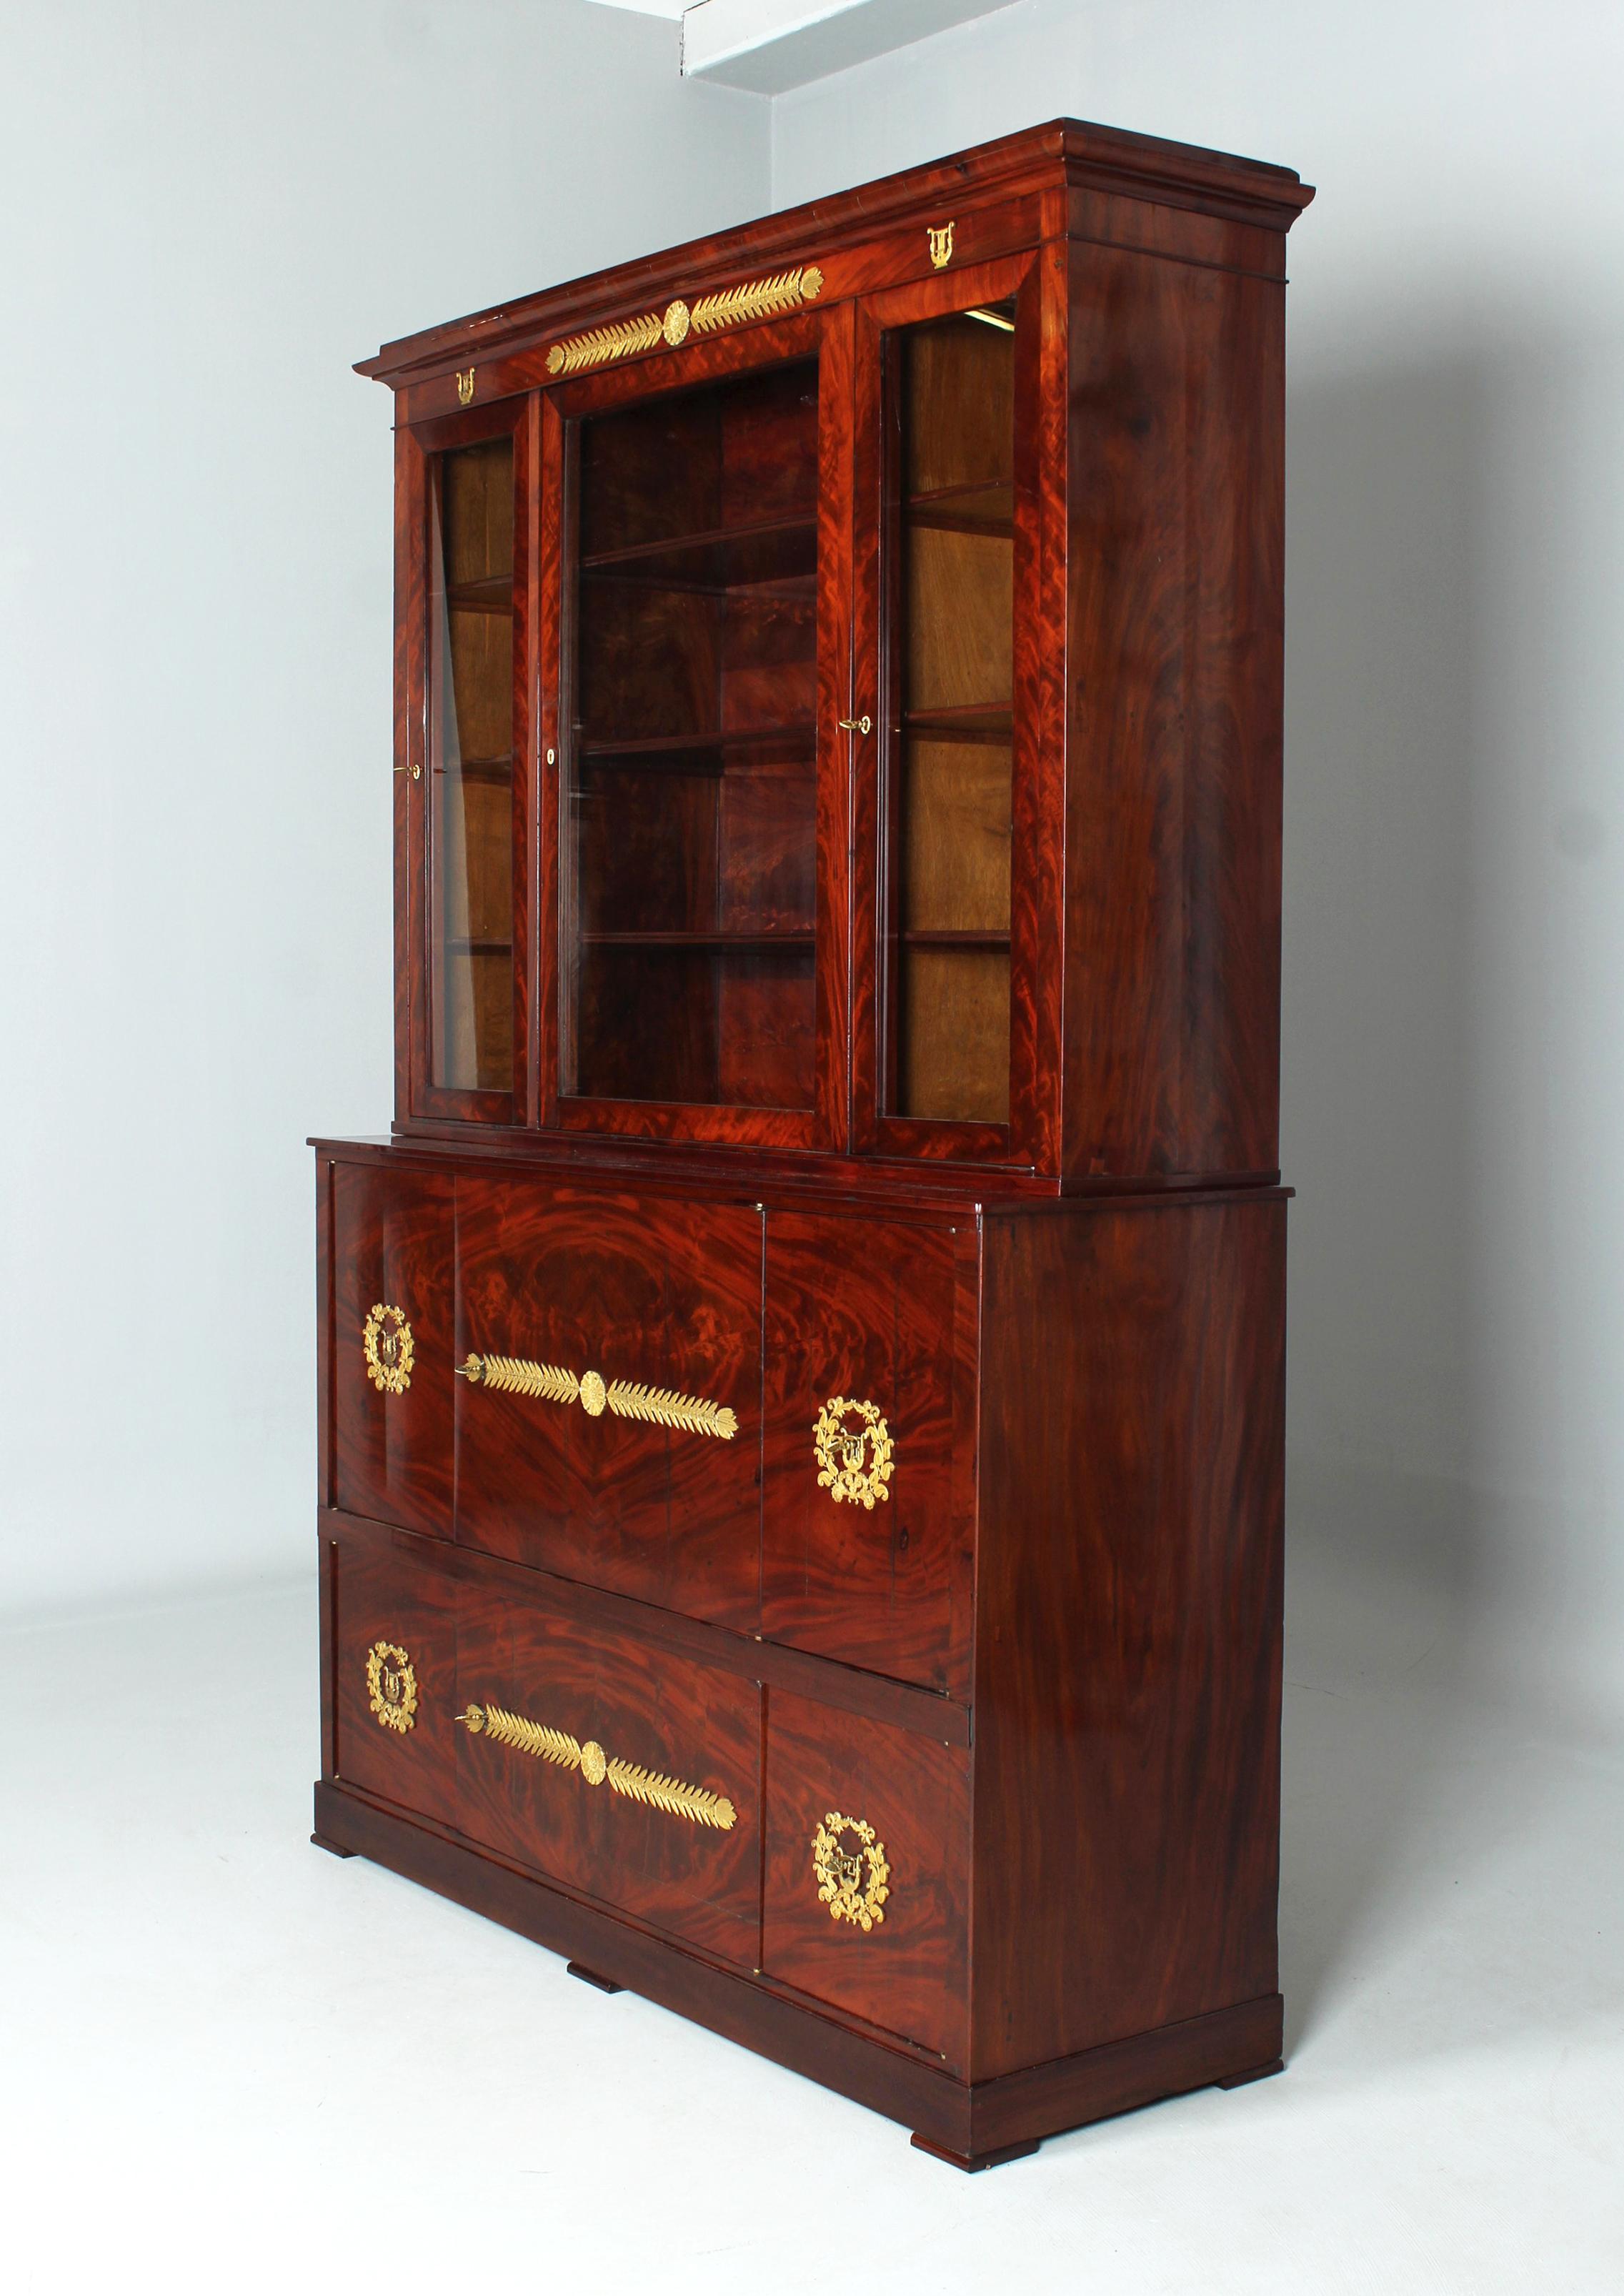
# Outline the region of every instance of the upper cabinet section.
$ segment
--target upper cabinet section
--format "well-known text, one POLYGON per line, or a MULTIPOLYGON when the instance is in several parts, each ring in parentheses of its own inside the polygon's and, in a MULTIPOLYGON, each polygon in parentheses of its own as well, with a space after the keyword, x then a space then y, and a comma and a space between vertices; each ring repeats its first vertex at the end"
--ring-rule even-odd
POLYGON ((984 1185, 1087 1188, 1272 1178, 1276 1165, 1284 234, 1311 194, 1286 170, 1061 122, 393 346, 365 366, 397 390, 397 1126, 725 1145, 979 1170, 984 1185))

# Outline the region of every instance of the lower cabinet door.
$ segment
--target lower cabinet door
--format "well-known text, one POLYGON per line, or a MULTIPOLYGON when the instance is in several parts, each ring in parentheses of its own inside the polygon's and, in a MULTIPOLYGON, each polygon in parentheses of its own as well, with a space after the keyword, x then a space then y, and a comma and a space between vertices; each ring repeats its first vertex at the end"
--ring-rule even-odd
POLYGON ((519 1602, 506 1587, 470 1581, 460 1589, 457 1670, 457 1798, 460 1830, 473 1839, 719 1956, 753 1968, 759 1948, 760 1694, 757 1683, 668 1654, 596 1623, 578 1623, 533 1601, 519 1602))
POLYGON ((346 1532, 330 1544, 324 1583, 334 1775, 340 1782, 451 1826, 457 1822, 455 1700, 457 1665, 456 1587, 441 1561, 423 1541, 380 1529, 346 1532))
POLYGON ((461 1175, 456 1181, 456 1539, 474 1548, 719 1623, 753 1630, 759 1608, 761 1219, 752 1207, 672 1204, 534 1181, 461 1175))
POLYGON ((967 1696, 972 1585, 977 1242, 970 1222, 960 1229, 773 1211, 768 1217, 765 1292, 765 1398, 761 1628, 769 1637, 848 1662, 967 1696))
POLYGON ((968 2048, 969 1752, 773 1689, 767 1693, 766 1832, 761 1966, 767 1974, 936 2053, 955 2070, 964 2070, 968 2048))
POLYGON ((366 1164, 333 1164, 332 1171, 332 1403, 333 1497, 348 1511, 449 1538, 453 1513, 452 1304, 453 1184, 449 1176, 366 1164))

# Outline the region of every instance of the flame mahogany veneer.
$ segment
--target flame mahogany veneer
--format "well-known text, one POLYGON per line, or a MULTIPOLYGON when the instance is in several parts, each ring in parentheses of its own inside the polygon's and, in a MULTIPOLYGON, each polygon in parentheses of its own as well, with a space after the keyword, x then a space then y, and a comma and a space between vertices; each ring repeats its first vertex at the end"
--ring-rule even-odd
POLYGON ((1285 1200, 1277 1172, 1284 234, 1312 194, 1288 170, 1063 121, 392 344, 363 366, 396 393, 396 1124, 387 1143, 317 1141, 323 1741, 316 1841, 380 1861, 544 1944, 609 1993, 628 1987, 905 2123, 920 2149, 972 2169, 1030 2152, 1045 2136, 1181 2091, 1276 2071, 1285 1200), (921 584, 939 618, 909 676, 987 681, 1013 578, 1013 692, 908 734, 892 660, 901 593, 889 333, 980 308, 1005 316, 1014 462, 979 488, 925 489, 921 584), (912 738, 909 881, 977 908, 915 938, 964 955, 909 977, 975 985, 956 1103, 952 1022, 910 991, 916 1049, 898 1063, 898 793, 912 738), (436 749, 434 615, 454 615, 458 660, 511 663, 479 756, 436 749), (456 478, 465 578, 432 571, 441 457, 496 439, 515 494, 468 542, 473 482, 456 478), (446 1083, 445 902, 451 865, 464 871, 469 1086, 446 1083), (898 1114, 906 1089, 985 1112, 954 1121, 898 1114), (648 525, 686 488, 680 550, 648 525), (711 431, 681 391, 726 382, 711 431), (1007 785, 1011 857, 1005 931, 997 824, 1007 785), (1007 965, 1008 1117, 997 1076, 1007 965), (465 849, 444 843, 455 769, 465 849), (816 1457, 814 1422, 848 1405, 816 1457), (874 1503, 831 1493, 845 1468, 874 1503))

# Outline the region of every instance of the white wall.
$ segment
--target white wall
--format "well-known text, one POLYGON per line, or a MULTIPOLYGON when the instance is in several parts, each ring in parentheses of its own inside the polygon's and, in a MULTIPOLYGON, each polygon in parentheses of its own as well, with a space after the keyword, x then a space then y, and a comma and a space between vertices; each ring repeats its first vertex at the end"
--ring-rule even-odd
POLYGON ((1331 1586, 1350 1620, 1366 1601, 1407 1620, 1415 1664, 1484 1667, 1567 1703, 1624 1703, 1624 1224, 1609 1168, 1624 1125, 1620 765, 1624 699, 1624 11, 1452 1, 1031 1, 775 102, 677 79, 674 27, 569 0, 299 0, 271 9, 0 2, 0 182, 8 250, 0 308, 0 650, 5 822, 0 927, 0 1605, 301 1565, 313 1490, 309 1130, 381 1130, 389 1117, 389 401, 347 368, 383 337, 749 216, 779 206, 1067 111, 1288 162, 1322 189, 1292 239, 1285 1163, 1292 1181, 1293 1603, 1331 1586))
POLYGON ((678 80, 676 26, 562 0, 283 0, 259 8, 204 0, 4 0, 0 15, 0 1606, 17 1608, 303 1565, 314 1506, 310 1131, 382 1131, 391 1114, 390 962, 390 401, 348 369, 384 338, 750 217, 768 205, 767 110, 759 98, 678 80))
MULTIPOLYGON (((1416 1663, 1484 1669, 1572 1710, 1624 1705, 1624 1211, 1614 1171, 1624 1121, 1624 10, 1607 4, 1418 0, 1029 0, 775 103, 775 206, 1066 113, 1291 164, 1320 190, 1290 241, 1286 960, 1284 1162, 1300 1193, 1292 1216, 1291 1390, 1295 1600, 1337 1590, 1349 1620, 1390 1595, 1416 1663)), ((1350 1626, 1349 1664, 1371 1647, 1350 1626)))

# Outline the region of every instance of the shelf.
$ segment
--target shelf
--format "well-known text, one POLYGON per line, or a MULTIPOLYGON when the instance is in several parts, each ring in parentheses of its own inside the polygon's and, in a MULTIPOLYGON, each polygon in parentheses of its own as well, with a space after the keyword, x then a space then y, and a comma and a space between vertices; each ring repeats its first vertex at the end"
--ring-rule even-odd
POLYGON ((940 529, 1005 538, 1013 538, 1014 509, 1013 487, 1009 482, 997 481, 937 489, 906 496, 905 509, 909 528, 940 529))
POLYGON ((511 576, 487 578, 475 581, 447 585, 443 593, 446 604, 453 611, 472 611, 492 614, 508 614, 512 612, 513 586, 511 576))
POLYGON ((449 937, 441 945, 446 955, 480 957, 497 955, 511 955, 513 943, 508 939, 477 939, 463 937, 449 937))
POLYGON ((810 767, 817 728, 812 720, 798 720, 781 726, 735 733, 712 733, 649 737, 635 741, 579 741, 578 757, 582 767, 693 775, 717 775, 728 768, 742 766, 780 767, 788 762, 810 767), (802 750, 804 758, 792 760, 759 756, 762 750, 802 750))
POLYGON ((1007 952, 1012 945, 1009 931, 984 931, 977 929, 906 929, 897 936, 903 946, 908 947, 931 947, 1007 952))
POLYGON ((1007 745, 1013 741, 1013 710, 1009 705, 972 705, 947 709, 905 712, 902 721, 904 734, 958 742, 1007 745))
POLYGON ((712 529, 580 557, 579 571, 593 579, 637 583, 661 589, 688 589, 708 592, 808 580, 816 573, 817 548, 816 519, 803 516, 712 529))
POLYGON ((512 777, 513 759, 510 754, 480 758, 463 758, 456 763, 444 762, 435 765, 433 770, 437 776, 495 785, 509 783, 512 777))
POLYGON ((816 940, 813 929, 744 931, 587 931, 579 936, 582 946, 700 952, 758 951, 766 948, 810 952, 816 940))

